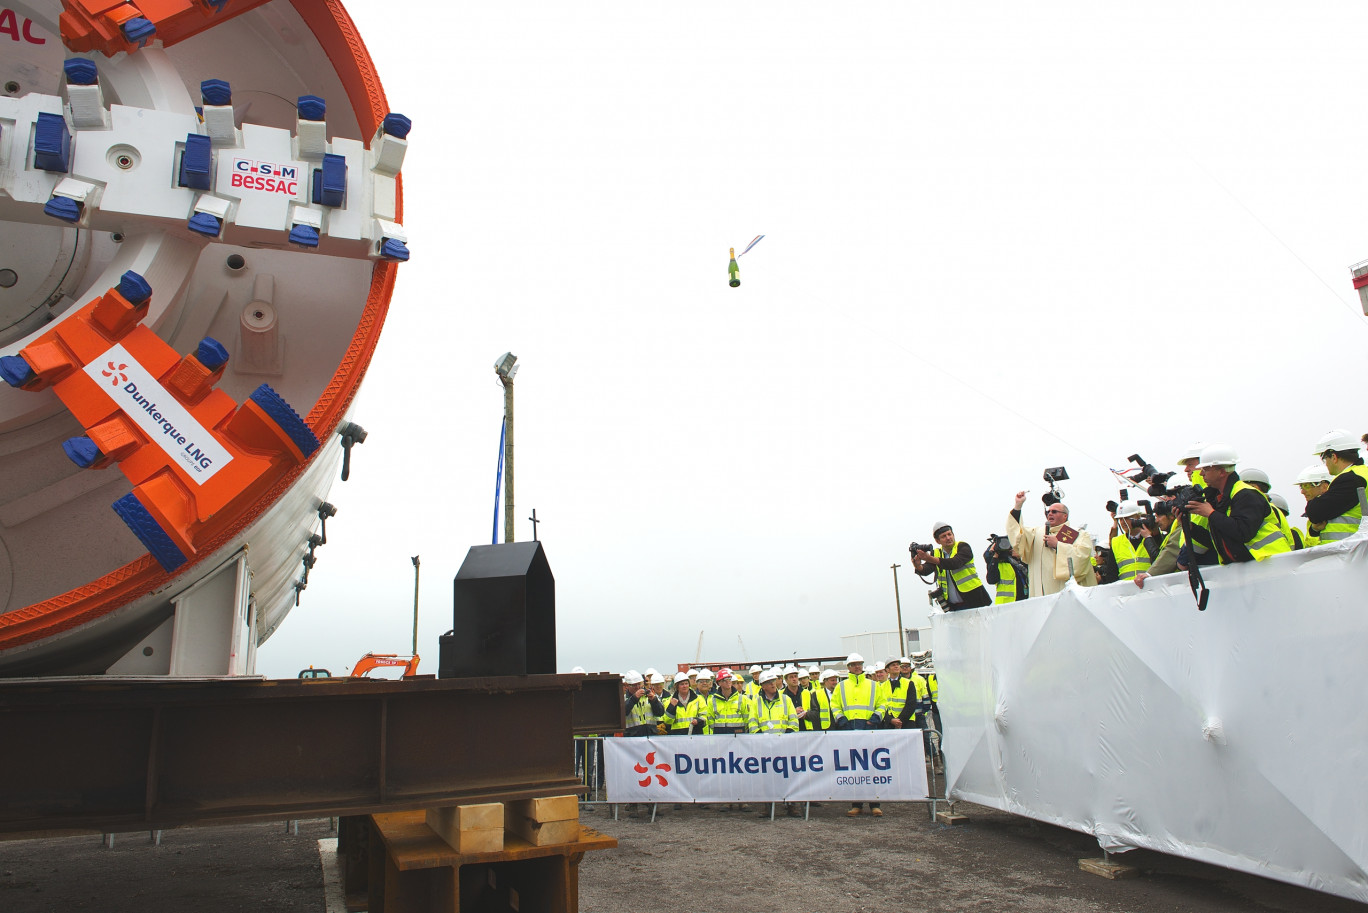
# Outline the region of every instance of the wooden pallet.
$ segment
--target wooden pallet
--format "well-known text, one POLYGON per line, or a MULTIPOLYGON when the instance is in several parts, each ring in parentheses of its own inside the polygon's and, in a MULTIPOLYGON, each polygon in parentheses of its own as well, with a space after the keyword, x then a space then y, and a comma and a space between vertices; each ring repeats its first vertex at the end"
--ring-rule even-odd
POLYGON ((617 839, 580 825, 573 840, 537 846, 513 832, 505 831, 503 850, 491 852, 459 852, 428 826, 426 812, 422 810, 371 815, 367 889, 370 913, 417 913, 423 911, 458 913, 462 910, 515 910, 525 913, 578 913, 578 866, 585 852, 617 847, 617 839))

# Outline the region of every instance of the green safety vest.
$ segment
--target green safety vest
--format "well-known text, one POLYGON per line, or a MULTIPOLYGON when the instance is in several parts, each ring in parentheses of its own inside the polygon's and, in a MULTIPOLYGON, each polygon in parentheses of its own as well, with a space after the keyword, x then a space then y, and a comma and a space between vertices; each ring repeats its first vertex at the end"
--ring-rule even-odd
POLYGON ((713 734, 720 726, 737 731, 746 731, 749 714, 749 702, 744 694, 738 689, 733 688, 731 697, 724 697, 718 692, 709 693, 707 704, 708 708, 707 724, 705 728, 705 734, 713 734))
POLYGON ((898 717, 904 709, 907 699, 909 679, 901 678, 895 683, 891 678, 880 684, 883 694, 882 700, 887 709, 887 719, 893 719, 898 717))
MULTIPOLYGON (((970 560, 958 570, 948 571, 937 565, 937 578, 942 598, 948 603, 950 599, 947 577, 953 579, 957 590, 961 595, 982 587, 982 582, 978 577, 975 570, 972 554, 970 560)), ((951 549, 950 556, 956 554, 961 543, 956 540, 951 549)), ((935 551, 936 557, 943 558, 947 557, 943 549, 938 547, 935 551)))
POLYGON ((1303 534, 1304 548, 1310 548, 1321 544, 1321 539, 1319 534, 1311 530, 1309 522, 1303 534))
POLYGON ((797 720, 795 708, 789 696, 780 690, 773 701, 769 699, 762 692, 757 698, 747 727, 751 733, 764 732, 788 732, 797 730, 797 720))
POLYGON ((877 713, 882 713, 878 683, 862 672, 858 677, 853 675, 841 681, 835 692, 832 708, 833 716, 840 716, 850 720, 866 720, 877 713))
POLYGON ((1115 559, 1120 580, 1132 580, 1139 573, 1148 571, 1151 564, 1148 552, 1144 547, 1142 543, 1133 545, 1127 536, 1119 534, 1111 542, 1113 555, 1115 559))
POLYGON ((663 721, 668 731, 688 731, 693 724, 692 719, 697 718, 703 721, 703 726, 699 726, 698 733, 703 733, 706 726, 707 716, 707 707, 702 698, 696 693, 691 691, 687 700, 681 700, 678 706, 671 707, 667 698, 663 721))
MULTIPOLYGON (((1231 490, 1230 497, 1232 501, 1235 495, 1244 490, 1253 491, 1263 499, 1268 511, 1254 537, 1244 544, 1255 560, 1263 560, 1275 554, 1290 552, 1292 548, 1291 537, 1284 520, 1280 522, 1277 510, 1258 489, 1241 481, 1237 481, 1231 490)), ((1226 563, 1224 555, 1220 555, 1217 550, 1221 563, 1226 563)))
POLYGON ((652 696, 648 693, 647 697, 640 699, 634 704, 625 721, 628 728, 643 726, 653 726, 657 720, 649 705, 652 696))
MULTIPOLYGON (((1342 540, 1354 534, 1359 528, 1361 517, 1361 505, 1355 504, 1349 511, 1329 521, 1319 534, 1318 543, 1342 540)), ((1350 465, 1343 472, 1352 472, 1368 481, 1368 466, 1360 465, 1350 465)))
POLYGON ((938 682, 936 673, 932 672, 923 676, 917 675, 924 680, 927 686, 929 694, 929 698, 934 704, 938 699, 938 682))
POLYGON ((1017 587, 1017 570, 1010 562, 998 562, 999 578, 996 591, 995 604, 1010 603, 1016 601, 1017 587))
POLYGON ((832 721, 831 704, 832 698, 823 687, 819 687, 806 693, 803 700, 803 710, 817 709, 819 713, 819 722, 813 722, 810 718, 804 717, 804 725, 810 725, 813 730, 825 731, 831 728, 832 721))
MULTIPOLYGON (((921 705, 932 699, 932 691, 930 682, 920 674, 914 672, 910 679, 915 691, 915 700, 921 705)), ((924 713, 919 707, 917 712, 912 715, 913 722, 924 717, 924 713)))

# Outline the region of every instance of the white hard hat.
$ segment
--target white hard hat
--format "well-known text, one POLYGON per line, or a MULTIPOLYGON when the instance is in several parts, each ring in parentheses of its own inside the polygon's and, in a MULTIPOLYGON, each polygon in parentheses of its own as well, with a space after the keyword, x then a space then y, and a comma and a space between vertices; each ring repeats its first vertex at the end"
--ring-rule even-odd
POLYGON ((790 664, 783 667, 782 672, 783 675, 786 676, 790 674, 797 674, 799 670, 796 666, 790 664))
POLYGON ((1290 513, 1290 508, 1285 498, 1279 494, 1271 492, 1268 496, 1269 500, 1285 514, 1290 513))
POLYGON ((911 659, 906 656, 902 656, 897 659, 900 664, 911 664, 911 659))
POLYGON ((574 666, 571 671, 572 674, 586 674, 585 669, 581 666, 574 666))
POLYGON ((761 666, 757 664, 750 665, 748 672, 752 674, 757 673, 761 671, 761 666))
POLYGON ((773 667, 760 672, 759 681, 761 684, 778 679, 778 672, 773 667))
POLYGON ((677 685, 681 682, 687 682, 689 678, 689 673, 681 671, 676 674, 673 679, 673 683, 677 685))
POLYGON ((943 521, 935 521, 932 525, 932 535, 933 539, 943 530, 949 528, 953 528, 951 523, 943 521))
POLYGON ((863 663, 864 659, 860 654, 852 652, 847 658, 846 665, 857 663, 863 663))
POLYGON ((1118 509, 1116 515, 1117 519, 1122 519, 1141 516, 1145 513, 1144 508, 1134 502, 1126 501, 1121 504, 1118 509))
POLYGON ((1204 469, 1223 466, 1235 466, 1238 462, 1238 456, 1235 450, 1227 444, 1221 443, 1213 443, 1203 449, 1199 458, 1198 469, 1204 469))
POLYGON ((827 669, 820 674, 820 680, 823 682, 829 678, 839 678, 840 672, 835 669, 827 669))
POLYGON ((816 676, 820 675, 821 671, 820 666, 813 665, 808 668, 806 673, 809 677, 816 676))
POLYGON ((1298 476, 1296 480, 1296 485, 1311 484, 1317 484, 1331 481, 1332 477, 1322 464, 1314 464, 1304 468, 1298 476))
POLYGON ((1356 451, 1361 449, 1362 441, 1347 430, 1337 429, 1327 433, 1318 440, 1312 455, 1320 456, 1327 451, 1356 451))
POLYGON ((634 670, 630 670, 623 674, 623 682, 626 684, 640 684, 643 680, 642 674, 634 670))
POLYGON ((714 674, 709 668, 703 668, 698 671, 697 677, 701 680, 711 680, 714 678, 714 674))
POLYGON ((649 682, 652 684, 663 684, 665 680, 661 674, 657 673, 652 673, 649 677, 649 682))
POLYGON ((687 672, 688 677, 693 678, 697 678, 701 671, 695 668, 690 668, 687 672))
POLYGON ((1246 468, 1240 471, 1240 476, 1241 480, 1247 483, 1260 483, 1271 486, 1271 481, 1265 472, 1256 468, 1246 468))
POLYGON ((1187 459, 1200 458, 1202 450, 1207 446, 1203 442, 1200 441, 1191 443, 1177 461, 1177 465, 1182 466, 1187 459))
POLYGON ((649 666, 645 671, 644 675, 648 677, 658 675, 658 670, 649 666))
POLYGON ((877 661, 872 664, 870 671, 873 673, 876 673, 882 671, 886 668, 884 662, 877 661))

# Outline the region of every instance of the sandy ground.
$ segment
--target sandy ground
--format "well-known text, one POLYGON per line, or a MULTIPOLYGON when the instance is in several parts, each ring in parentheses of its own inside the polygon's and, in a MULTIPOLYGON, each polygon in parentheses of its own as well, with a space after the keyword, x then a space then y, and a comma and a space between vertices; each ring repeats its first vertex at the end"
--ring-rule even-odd
MULTIPOLYGON (((1242 911, 1314 913, 1364 913, 1368 906, 1245 874, 1140 850, 1118 858, 1142 870, 1138 878, 1114 882, 1078 870, 1077 859, 1101 855, 1087 836, 975 806, 957 806, 971 821, 956 827, 932 824, 924 804, 886 804, 884 818, 846 818, 844 806, 826 805, 812 809, 812 819, 766 817, 708 806, 664 807, 653 824, 646 815, 611 817, 610 807, 586 807, 583 822, 620 840, 618 849, 586 854, 581 867, 580 909, 588 913, 640 913, 694 911, 949 913, 953 911, 1127 911, 1131 913, 1242 911)), ((241 911, 325 911, 325 886, 318 841, 334 836, 326 820, 300 822, 297 835, 279 823, 179 829, 165 832, 159 847, 145 833, 119 835, 110 849, 95 836, 0 842, 0 910, 4 913, 59 913, 86 910, 114 913, 237 913, 241 911)))

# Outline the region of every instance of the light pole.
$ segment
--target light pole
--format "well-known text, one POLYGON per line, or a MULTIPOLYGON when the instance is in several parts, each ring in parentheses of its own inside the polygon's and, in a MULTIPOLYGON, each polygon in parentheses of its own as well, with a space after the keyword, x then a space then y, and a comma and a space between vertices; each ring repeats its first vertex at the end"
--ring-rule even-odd
POLYGON ((897 621, 900 656, 906 656, 905 637, 901 616, 899 589, 898 590, 897 570, 900 565, 895 563, 891 565, 895 587, 895 602, 897 609, 897 621))
POLYGON ((506 352, 495 362, 494 367, 504 390, 505 433, 504 454, 505 473, 504 484, 505 543, 514 542, 514 518, 513 514, 514 500, 514 407, 513 386, 514 378, 518 370, 517 357, 510 352, 506 352))
POLYGON ((419 601, 419 582, 420 560, 420 556, 412 556, 412 561, 415 575, 414 582, 414 613, 412 655, 417 655, 417 644, 419 601))

